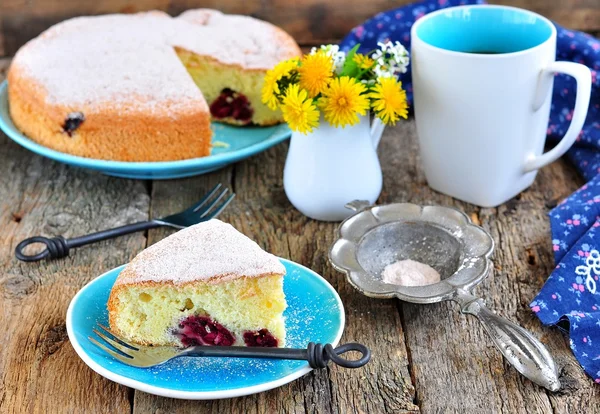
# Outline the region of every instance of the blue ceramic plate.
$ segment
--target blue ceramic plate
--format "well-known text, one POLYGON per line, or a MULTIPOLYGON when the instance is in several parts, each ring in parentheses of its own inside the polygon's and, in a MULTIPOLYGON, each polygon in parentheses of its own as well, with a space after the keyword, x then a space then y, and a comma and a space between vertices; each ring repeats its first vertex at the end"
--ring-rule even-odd
MULTIPOLYGON (((235 397, 269 390, 290 382, 311 371, 307 362, 301 361, 230 358, 200 358, 182 357, 153 368, 136 368, 121 363, 94 346, 87 338, 94 335, 91 330, 97 323, 108 324, 108 316, 106 306, 110 291, 124 265, 106 273, 87 284, 72 300, 68 309, 66 323, 69 338, 76 352, 88 366, 101 375, 116 382, 146 392, 166 397, 189 399, 214 399, 235 397)), ((345 322, 343 305, 337 293, 327 281, 313 271, 291 261, 280 259, 287 271, 284 281, 284 290, 288 306, 284 314, 287 334, 286 347, 305 348, 309 342, 337 344, 341 337, 345 322)))
POLYGON ((261 152, 289 138, 291 132, 285 124, 268 127, 237 127, 216 123, 212 123, 213 135, 213 142, 225 143, 228 147, 214 147, 210 156, 177 161, 155 162, 129 162, 102 160, 76 156, 56 151, 41 145, 28 138, 19 131, 13 123, 9 115, 8 102, 7 81, 0 84, 0 129, 13 140, 22 146, 39 155, 70 165, 99 171, 105 174, 126 178, 141 179, 170 179, 198 175, 218 169, 261 152))

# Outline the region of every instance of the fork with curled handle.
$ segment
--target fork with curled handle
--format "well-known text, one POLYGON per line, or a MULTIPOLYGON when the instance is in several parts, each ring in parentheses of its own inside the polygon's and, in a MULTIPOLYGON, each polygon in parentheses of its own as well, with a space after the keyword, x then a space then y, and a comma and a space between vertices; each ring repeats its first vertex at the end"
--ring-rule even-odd
POLYGON ((313 369, 326 367, 330 361, 344 368, 360 368, 369 362, 371 355, 370 349, 360 343, 348 343, 335 348, 330 344, 317 344, 310 342, 306 349, 261 347, 227 346, 194 346, 186 348, 181 348, 170 346, 145 346, 131 343, 119 337, 99 323, 93 331, 100 339, 99 341, 93 337, 87 337, 92 343, 124 364, 141 368, 147 368, 162 364, 172 359, 185 356, 190 357, 222 357, 257 358, 296 360, 306 360, 313 369), (353 360, 343 358, 339 355, 355 350, 361 354, 360 358, 353 360))
POLYGON ((40 236, 30 237, 20 242, 15 249, 15 254, 18 259, 25 262, 32 262, 41 260, 45 258, 50 259, 62 258, 69 255, 70 249, 135 232, 141 231, 164 226, 180 229, 214 218, 220 214, 235 197, 234 192, 227 196, 229 190, 226 188, 221 190, 222 185, 218 184, 199 201, 184 211, 169 216, 131 224, 70 239, 66 239, 61 236, 51 238, 40 236), (27 255, 24 251, 27 246, 40 243, 47 245, 44 250, 34 255, 27 255))

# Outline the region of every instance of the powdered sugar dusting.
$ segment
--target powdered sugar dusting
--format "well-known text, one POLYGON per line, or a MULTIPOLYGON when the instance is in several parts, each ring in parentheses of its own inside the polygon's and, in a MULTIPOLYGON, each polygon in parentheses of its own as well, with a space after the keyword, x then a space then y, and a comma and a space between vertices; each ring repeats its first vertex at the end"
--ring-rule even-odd
POLYGON ((434 269, 428 265, 423 263, 411 260, 401 260, 388 265, 387 265, 382 273, 382 281, 385 283, 403 286, 424 286, 440 282, 441 278, 440 274, 434 269))
POLYGON ((79 110, 89 111, 107 104, 125 111, 160 112, 167 115, 187 110, 209 111, 206 102, 173 49, 179 47, 203 55, 208 55, 225 64, 236 64, 246 68, 270 68, 296 51, 292 48, 284 46, 273 40, 282 33, 267 23, 241 16, 227 16, 215 11, 188 12, 180 18, 173 18, 162 12, 149 12, 130 15, 110 15, 69 19, 51 28, 22 48, 12 62, 24 75, 37 81, 45 88, 48 102, 74 106, 79 110), (199 14, 207 16, 204 22, 196 21, 199 14))
POLYGON ((127 266, 119 276, 115 285, 148 282, 171 282, 179 284, 222 276, 221 280, 228 280, 244 276, 255 277, 270 274, 285 274, 285 268, 275 256, 264 251, 253 241, 236 230, 229 224, 214 219, 181 230, 144 250, 127 266))
POLYGON ((281 61, 298 55, 300 51, 294 40, 280 29, 266 22, 248 16, 224 14, 218 11, 210 9, 196 9, 183 12, 176 20, 191 23, 190 26, 183 27, 185 31, 179 32, 172 43, 202 55, 209 55, 223 63, 240 65, 247 69, 270 69, 281 61), (194 36, 193 30, 204 36, 209 36, 210 41, 194 36))

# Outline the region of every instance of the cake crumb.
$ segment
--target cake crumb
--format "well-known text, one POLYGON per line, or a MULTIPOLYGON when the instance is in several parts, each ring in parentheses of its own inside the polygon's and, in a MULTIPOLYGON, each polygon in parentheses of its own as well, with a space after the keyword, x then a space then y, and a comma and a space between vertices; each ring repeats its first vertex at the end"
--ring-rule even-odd
POLYGON ((426 264, 411 260, 402 260, 393 263, 386 266, 382 274, 382 279, 384 283, 405 286, 423 286, 438 283, 441 279, 440 274, 433 268, 426 264))
POLYGON ((213 147, 216 148, 229 148, 230 146, 231 145, 227 143, 222 141, 213 141, 212 144, 213 147))

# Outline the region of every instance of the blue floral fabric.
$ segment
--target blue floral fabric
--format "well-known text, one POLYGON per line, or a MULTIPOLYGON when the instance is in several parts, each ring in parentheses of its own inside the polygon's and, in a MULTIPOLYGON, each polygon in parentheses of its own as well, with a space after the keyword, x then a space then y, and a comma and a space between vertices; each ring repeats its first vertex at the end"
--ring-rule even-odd
MULTIPOLYGON (((553 325, 563 321, 569 321, 570 346, 585 372, 600 384, 600 264, 600 54, 600 41, 586 34, 569 30, 557 25, 557 60, 571 61, 587 65, 592 70, 592 95, 586 121, 576 143, 566 155, 589 182, 555 208, 549 213, 556 267, 537 297, 529 306, 544 324, 553 325)), ((377 42, 400 41, 406 48, 410 49, 410 28, 415 21, 429 12, 443 8, 466 4, 479 4, 485 2, 478 0, 428 0, 380 13, 355 28, 345 37, 340 46, 342 50, 348 50, 360 42, 360 52, 367 52, 377 47, 377 42)), ((550 140, 558 141, 564 136, 572 117, 575 98, 575 80, 565 75, 557 75, 555 79, 550 119, 547 132, 550 140)), ((412 103, 412 88, 410 70, 400 78, 407 92, 408 99, 412 103)))
POLYGON ((529 306, 544 324, 551 325, 567 319, 569 323, 570 346, 582 367, 596 382, 600 384, 600 284, 598 280, 600 273, 600 175, 598 175, 555 208, 549 213, 551 222, 552 244, 557 265, 539 294, 529 306))

